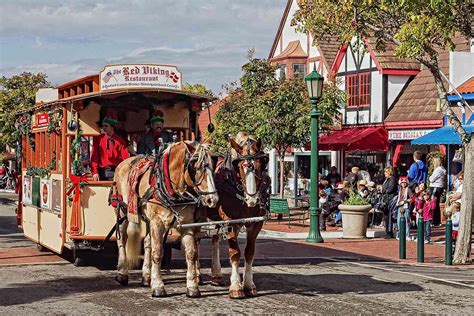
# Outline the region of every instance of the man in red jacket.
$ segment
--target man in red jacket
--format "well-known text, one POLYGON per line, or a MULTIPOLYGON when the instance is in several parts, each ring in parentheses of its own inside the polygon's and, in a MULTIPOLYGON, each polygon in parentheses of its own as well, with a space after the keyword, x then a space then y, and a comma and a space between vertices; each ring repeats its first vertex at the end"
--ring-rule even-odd
POLYGON ((102 121, 102 129, 106 133, 94 138, 91 159, 91 167, 94 181, 105 180, 113 180, 115 169, 119 163, 128 158, 129 158, 129 154, 126 141, 116 134, 116 128, 119 123, 117 113, 109 111, 102 121))

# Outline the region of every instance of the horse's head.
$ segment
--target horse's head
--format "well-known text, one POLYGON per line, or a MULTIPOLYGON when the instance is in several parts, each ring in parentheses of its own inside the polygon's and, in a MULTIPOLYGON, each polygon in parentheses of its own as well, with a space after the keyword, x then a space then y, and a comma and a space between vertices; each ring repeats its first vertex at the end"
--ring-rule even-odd
POLYGON ((201 203, 210 208, 216 207, 218 200, 218 196, 213 176, 213 165, 207 144, 185 142, 189 153, 185 168, 185 180, 188 186, 192 187, 195 192, 200 196, 201 203))
POLYGON ((261 198, 260 191, 262 180, 262 175, 268 162, 268 156, 262 150, 262 144, 260 139, 256 140, 252 139, 245 133, 239 133, 235 139, 230 139, 231 148, 236 152, 233 153, 232 162, 233 167, 239 177, 244 194, 244 200, 248 207, 255 207, 261 198))

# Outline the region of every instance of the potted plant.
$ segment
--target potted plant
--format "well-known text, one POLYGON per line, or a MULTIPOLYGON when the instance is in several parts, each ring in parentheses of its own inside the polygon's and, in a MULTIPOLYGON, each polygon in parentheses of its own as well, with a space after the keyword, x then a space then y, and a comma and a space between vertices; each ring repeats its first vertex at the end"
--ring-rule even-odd
POLYGON ((342 204, 338 206, 342 214, 343 234, 343 238, 358 239, 362 239, 366 238, 367 227, 368 219, 368 214, 372 207, 368 200, 355 193, 351 193, 348 199, 342 204))

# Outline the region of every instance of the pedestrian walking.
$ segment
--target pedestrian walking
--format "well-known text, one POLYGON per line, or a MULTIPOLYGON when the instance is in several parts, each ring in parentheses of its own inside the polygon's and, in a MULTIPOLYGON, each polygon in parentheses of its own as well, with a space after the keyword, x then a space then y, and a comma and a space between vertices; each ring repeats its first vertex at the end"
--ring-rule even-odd
POLYGON ((404 211, 403 217, 404 216, 406 221, 405 226, 406 224, 406 239, 409 240, 410 236, 411 218, 409 210, 408 185, 408 181, 407 177, 401 177, 399 181, 399 187, 398 196, 396 204, 397 210, 397 224, 398 230, 397 235, 397 239, 399 239, 399 234, 401 223, 401 219, 402 213, 401 215, 402 208, 404 211))

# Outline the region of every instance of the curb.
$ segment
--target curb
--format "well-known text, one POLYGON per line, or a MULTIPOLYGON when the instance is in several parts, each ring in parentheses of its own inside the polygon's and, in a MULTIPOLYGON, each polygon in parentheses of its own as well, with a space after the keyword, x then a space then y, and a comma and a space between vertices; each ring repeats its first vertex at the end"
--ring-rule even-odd
MULTIPOLYGON (((289 239, 304 239, 308 236, 308 232, 294 233, 289 233, 262 229, 258 236, 261 237, 266 238, 289 239)), ((321 234, 323 239, 342 239, 343 234, 342 231, 335 231, 329 232, 324 230, 321 234)), ((368 230, 366 234, 367 238, 380 238, 385 235, 385 231, 380 231, 368 230)))

